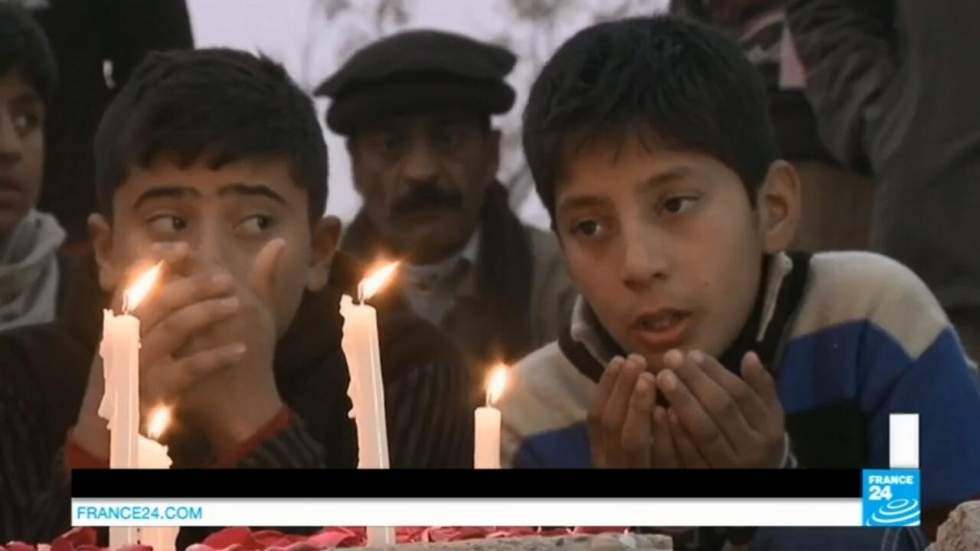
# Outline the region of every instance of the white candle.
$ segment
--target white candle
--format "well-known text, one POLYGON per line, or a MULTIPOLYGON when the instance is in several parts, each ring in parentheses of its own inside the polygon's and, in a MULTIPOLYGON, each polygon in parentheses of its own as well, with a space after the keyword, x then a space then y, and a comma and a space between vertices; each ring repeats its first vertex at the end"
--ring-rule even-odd
POLYGON ((139 375, 138 371, 140 322, 136 317, 128 314, 116 315, 110 310, 105 310, 103 334, 100 349, 104 371, 105 389, 99 412, 101 416, 107 419, 110 433, 110 468, 137 468, 137 439, 140 413, 139 408, 139 375))
MULTIPOLYGON (((105 388, 102 402, 99 409, 100 416, 107 419, 110 433, 110 468, 136 468, 138 455, 137 440, 139 419, 138 384, 139 319, 127 314, 117 316, 110 310, 105 310, 102 342, 100 348, 104 372, 105 388)), ((131 526, 114 526, 109 528, 109 549, 116 549, 138 542, 138 528, 131 526)))
MULTIPOLYGON (((363 302, 382 288, 397 267, 397 263, 392 263, 373 273, 358 285, 358 305, 347 295, 342 296, 340 310, 344 320, 342 347, 347 360, 350 377, 349 395, 352 403, 352 415, 356 421, 358 448, 358 469, 389 469, 389 461, 383 385, 376 310, 363 302)), ((396 543, 393 527, 367 527, 368 546, 392 545, 396 543)))
MULTIPOLYGON (((99 352, 102 359, 105 385, 103 398, 99 408, 99 415, 107 420, 110 433, 110 468, 138 468, 140 464, 139 454, 140 450, 139 437, 140 418, 139 389, 139 370, 140 324, 138 318, 128 313, 137 306, 152 288, 163 264, 159 263, 138 277, 124 293, 123 314, 116 316, 112 310, 104 310, 103 334, 99 352)), ((136 543, 138 536, 137 527, 110 527, 110 549, 136 543)))
MULTIPOLYGON (((157 440, 170 424, 170 408, 163 406, 158 406, 151 413, 147 425, 147 433, 149 437, 138 435, 138 449, 139 469, 168 469, 173 465, 168 453, 168 447, 160 444, 157 440)), ((139 527, 139 542, 144 545, 149 545, 156 551, 176 551, 176 540, 179 530, 178 526, 139 527)))
POLYGON ((500 469, 500 451, 501 411, 493 406, 502 393, 506 385, 507 375, 507 368, 501 365, 495 368, 491 374, 487 387, 486 406, 477 408, 475 412, 474 445, 474 469, 500 469))
POLYGON ((358 469, 384 469, 389 468, 383 382, 381 372, 376 310, 371 306, 353 303, 351 297, 344 295, 341 300, 341 313, 344 318, 342 346, 347 360, 350 379, 349 393, 353 407, 352 415, 356 422, 358 447, 358 469))

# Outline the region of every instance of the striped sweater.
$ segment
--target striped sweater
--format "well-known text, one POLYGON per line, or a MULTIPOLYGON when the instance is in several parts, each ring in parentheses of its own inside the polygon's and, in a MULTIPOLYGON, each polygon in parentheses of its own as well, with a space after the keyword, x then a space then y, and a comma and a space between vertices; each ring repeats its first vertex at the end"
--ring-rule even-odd
MULTIPOLYGON (((796 257, 780 254, 770 260, 757 309, 759 321, 754 344, 775 343, 766 363, 775 376, 794 453, 802 467, 888 467, 888 425, 890 413, 918 413, 920 417, 920 457, 923 508, 948 506, 980 495, 980 440, 976 423, 980 417, 980 393, 975 372, 940 306, 924 284, 907 268, 878 254, 849 252, 796 257), (801 292, 794 299, 782 291, 795 275, 801 292)), ((515 367, 512 384, 501 404, 503 412, 502 463, 517 468, 591 467, 590 452, 585 420, 596 382, 595 366, 606 364, 613 354, 587 305, 579 299, 567 338, 538 350, 515 367), (572 353, 569 342, 589 352, 591 363, 572 353)))

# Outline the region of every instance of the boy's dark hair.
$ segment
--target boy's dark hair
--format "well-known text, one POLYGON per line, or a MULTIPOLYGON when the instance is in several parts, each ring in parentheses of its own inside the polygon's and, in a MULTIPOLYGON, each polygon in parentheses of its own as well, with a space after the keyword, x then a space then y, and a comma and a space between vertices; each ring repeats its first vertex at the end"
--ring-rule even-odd
POLYGON ((126 178, 130 166, 147 167, 160 158, 165 158, 185 167, 200 161, 215 169, 237 160, 286 158, 291 165, 291 177, 307 191, 310 222, 314 222, 323 216, 327 194, 327 150, 311 99, 290 78, 280 65, 266 58, 231 49, 202 49, 150 53, 136 68, 103 116, 94 139, 97 202, 101 212, 111 216, 113 193, 126 178))
POLYGON ((12 71, 34 89, 44 102, 49 103, 57 78, 56 62, 45 34, 41 27, 26 10, 16 5, 0 1, 0 75, 5 75, 12 71))
POLYGON ((735 43, 701 24, 666 15, 601 23, 578 32, 557 50, 533 84, 524 114, 523 142, 527 160, 539 195, 555 221, 555 185, 567 156, 596 138, 612 138, 620 142, 631 135, 638 135, 645 147, 662 146, 670 149, 696 151, 719 159, 740 177, 752 203, 771 163, 779 156, 768 114, 766 92, 760 75, 735 43))

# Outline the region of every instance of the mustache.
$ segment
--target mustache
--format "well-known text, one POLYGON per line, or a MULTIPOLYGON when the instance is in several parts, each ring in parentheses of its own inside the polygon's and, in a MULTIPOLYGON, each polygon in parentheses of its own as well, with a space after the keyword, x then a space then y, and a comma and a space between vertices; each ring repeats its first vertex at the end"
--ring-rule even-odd
POLYGON ((426 184, 415 188, 401 197, 393 204, 391 211, 393 215, 409 214, 419 210, 438 208, 462 208, 463 198, 460 192, 445 190, 433 184, 426 184))

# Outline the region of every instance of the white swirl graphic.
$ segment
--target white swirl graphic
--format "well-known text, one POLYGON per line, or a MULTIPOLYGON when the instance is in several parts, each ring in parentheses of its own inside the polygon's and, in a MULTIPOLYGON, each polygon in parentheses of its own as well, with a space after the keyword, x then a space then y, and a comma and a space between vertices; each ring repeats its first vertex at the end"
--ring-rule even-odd
POLYGON ((919 523, 920 509, 918 500, 912 499, 896 499, 889 502, 881 507, 871 515, 871 521, 878 524, 891 525, 905 525, 919 523))

